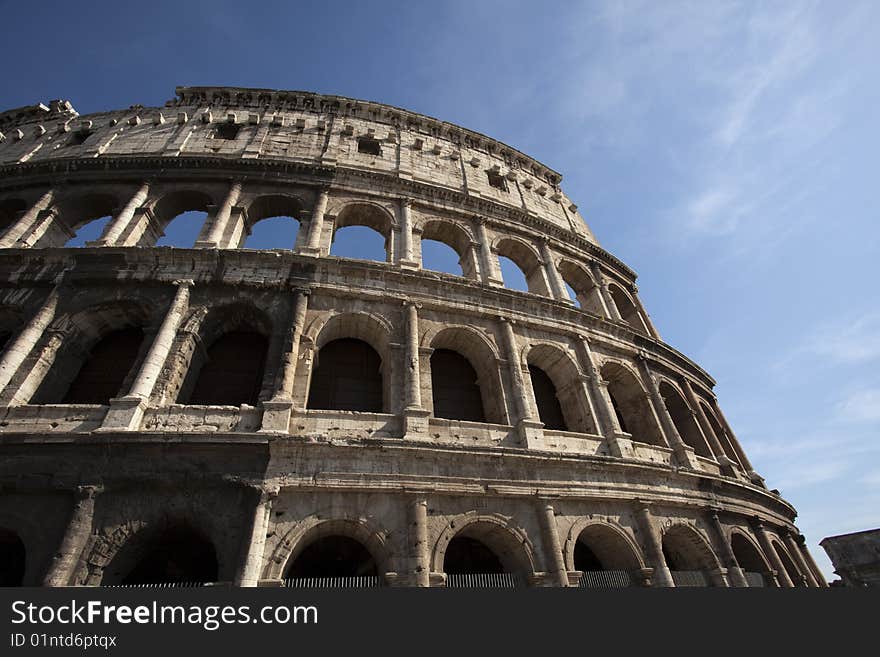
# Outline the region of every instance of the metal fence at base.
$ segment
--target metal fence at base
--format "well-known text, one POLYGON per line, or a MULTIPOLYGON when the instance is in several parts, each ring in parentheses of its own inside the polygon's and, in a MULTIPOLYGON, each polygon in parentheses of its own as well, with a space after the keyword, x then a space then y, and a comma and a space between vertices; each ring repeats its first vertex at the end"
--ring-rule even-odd
POLYGON ((470 573, 466 574, 447 574, 447 588, 517 588, 523 585, 521 578, 515 573, 470 573))
POLYGON ((760 572, 750 572, 746 571, 743 573, 747 583, 749 587, 766 587, 767 585, 764 575, 760 572))
POLYGON ((199 582, 160 582, 156 583, 128 584, 105 585, 109 588, 195 588, 207 586, 207 583, 199 582))
POLYGON ((710 587, 711 583, 705 572, 701 571, 671 571, 673 581, 676 587, 710 587))
POLYGON ((284 580, 283 586, 289 588, 338 588, 342 589, 361 588, 376 588, 384 586, 384 581, 378 576, 350 576, 346 577, 320 577, 298 578, 289 578, 284 580))
POLYGON ((618 570, 607 570, 603 571, 584 571, 579 584, 579 588, 601 588, 608 589, 627 588, 635 585, 628 571, 618 570))

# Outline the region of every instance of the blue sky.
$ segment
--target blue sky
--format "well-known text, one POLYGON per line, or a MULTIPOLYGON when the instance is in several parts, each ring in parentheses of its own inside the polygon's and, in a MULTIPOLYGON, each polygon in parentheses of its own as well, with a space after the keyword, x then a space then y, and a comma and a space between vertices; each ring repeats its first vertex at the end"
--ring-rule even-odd
POLYGON ((175 85, 227 85, 312 90, 386 102, 454 122, 505 141, 564 174, 563 187, 578 205, 603 246, 637 270, 644 303, 665 340, 704 366, 717 380, 720 403, 758 471, 800 511, 798 522, 820 566, 831 576, 830 563, 816 543, 824 536, 880 526, 880 292, 876 281, 880 260, 875 152, 880 152, 876 115, 880 93, 880 4, 873 2, 600 2, 536 4, 532 2, 172 3, 64 3, 38 11, 23 2, 0 2, 4 19, 2 109, 65 97, 82 113, 136 104, 157 105, 172 97, 175 85))

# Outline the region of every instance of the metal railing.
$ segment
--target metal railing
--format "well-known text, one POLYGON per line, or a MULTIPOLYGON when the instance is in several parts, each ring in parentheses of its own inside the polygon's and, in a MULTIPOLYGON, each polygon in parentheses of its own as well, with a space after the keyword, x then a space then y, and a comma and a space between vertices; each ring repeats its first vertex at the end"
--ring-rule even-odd
POLYGON ((764 575, 760 572, 754 572, 744 571, 743 573, 747 583, 749 587, 766 587, 767 585, 764 575))
POLYGON ((361 588, 376 588, 384 586, 384 579, 378 576, 341 576, 337 577, 317 577, 295 578, 288 578, 283 581, 283 586, 289 588, 338 588, 342 589, 361 588))
POLYGON ((635 585, 628 571, 618 570, 606 570, 602 571, 584 571, 579 583, 579 588, 601 588, 608 589, 627 588, 635 585))
POLYGON ((465 574, 447 574, 447 588, 517 588, 523 586, 522 580, 517 573, 469 573, 465 574))
POLYGON ((195 588, 207 586, 210 584, 209 583, 199 582, 159 582, 155 583, 131 584, 125 584, 105 585, 109 588, 195 588))
POLYGON ((676 587, 707 587, 711 586, 711 582, 704 571, 671 571, 672 578, 676 587))

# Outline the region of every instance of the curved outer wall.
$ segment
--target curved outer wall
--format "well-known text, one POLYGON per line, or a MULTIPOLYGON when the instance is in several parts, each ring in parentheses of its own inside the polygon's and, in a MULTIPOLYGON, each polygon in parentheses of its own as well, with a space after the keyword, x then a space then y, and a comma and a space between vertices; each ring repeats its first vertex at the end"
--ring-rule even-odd
POLYGON ((632 582, 665 586, 688 579, 677 571, 701 571, 710 584, 742 586, 754 570, 770 585, 824 585, 794 523, 795 511, 754 472, 717 404, 710 375, 661 340, 638 297, 634 272, 601 248, 561 186, 561 175, 510 147, 467 129, 385 105, 313 93, 221 88, 180 88, 164 108, 133 108, 80 116, 64 101, 0 113, 0 306, 6 343, 0 364, 0 528, 20 538, 26 553, 24 584, 108 584, 124 562, 168 527, 186 526, 214 546, 218 581, 247 585, 280 580, 301 551, 321 536, 345 536, 359 541, 373 557, 380 580, 390 585, 443 586, 446 549, 458 535, 480 540, 530 586, 576 585, 584 579, 575 554, 580 540, 610 569, 628 572, 632 582), (380 358, 381 412, 309 409, 310 387, 324 346, 341 337, 364 341, 380 358), (184 403, 215 339, 243 327, 265 339, 266 358, 252 401, 234 406, 184 403), (62 403, 73 372, 97 353, 95 345, 113 331, 135 328, 145 336, 118 394, 103 404, 62 403), (439 349, 456 351, 475 369, 486 421, 436 418, 432 355, 439 349), (329 250, 338 227, 367 224, 385 235, 386 263, 333 258, 329 250), (241 249, 255 222, 280 213, 301 222, 293 251, 241 249), (154 247, 174 215, 188 209, 208 213, 193 249, 154 247), (421 239, 443 240, 459 253, 463 277, 422 269, 421 239), (565 429, 545 427, 530 368, 541 368, 553 384, 565 429), (528 276, 529 293, 504 289, 498 262, 500 254, 514 260, 528 276), (109 213, 102 237, 80 249, 62 247, 81 225, 109 213))

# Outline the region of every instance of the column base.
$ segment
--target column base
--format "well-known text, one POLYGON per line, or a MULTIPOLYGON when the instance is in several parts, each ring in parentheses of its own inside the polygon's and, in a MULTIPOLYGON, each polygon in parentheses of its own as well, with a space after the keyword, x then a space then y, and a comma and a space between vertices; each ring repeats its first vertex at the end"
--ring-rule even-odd
POLYGON ((219 244, 215 242, 201 240, 197 240, 193 245, 193 249, 219 249, 219 244))
POLYGON ((133 431, 139 429, 147 404, 147 400, 139 396, 127 396, 110 400, 110 406, 100 428, 96 429, 95 432, 133 431))
POLYGON ((721 472, 724 475, 738 480, 742 480, 742 474, 734 462, 726 456, 721 456, 716 458, 720 466, 721 472))
POLYGON ((417 270, 421 268, 419 263, 417 261, 405 259, 401 259, 398 264, 402 269, 411 270, 417 270))
POLYGON ((543 429, 543 423, 530 420, 520 420, 515 427, 522 446, 528 449, 536 449, 541 450, 545 448, 543 429))
POLYGON ((753 470, 749 470, 746 474, 749 480, 754 484, 763 488, 766 488, 765 480, 758 473, 753 470))
POLYGON ((631 572, 630 575, 637 586, 642 587, 649 587, 653 586, 653 582, 654 568, 643 568, 631 572))
POLYGON ((613 456, 619 458, 632 458, 634 454, 631 437, 631 434, 623 432, 614 432, 606 441, 609 452, 613 456))
POLYGON ((275 588, 283 586, 283 579, 262 579, 257 582, 257 587, 264 588, 275 588))
POLYGON ((730 566, 728 569, 728 579, 730 587, 742 588, 746 588, 749 586, 742 569, 738 566, 730 566))
POLYGON ((307 256, 312 257, 320 257, 320 249, 316 247, 302 247, 297 251, 297 255, 307 256))
POLYGON ((697 462, 694 449, 682 443, 674 447, 673 448, 673 456, 674 454, 676 464, 680 467, 692 470, 697 470, 697 462))
POLYGON ((260 433, 266 433, 285 434, 289 433, 289 427, 293 409, 293 401, 290 399, 277 399, 263 402, 263 415, 261 424, 260 433))
POLYGON ((429 425, 428 420, 430 413, 427 409, 419 408, 407 408, 403 410, 402 419, 402 427, 403 437, 408 439, 429 440, 429 425))
POLYGON ((731 587, 727 576, 728 574, 728 569, 724 568, 719 568, 714 570, 713 570, 708 573, 713 583, 716 587, 731 587))
POLYGON ((671 572, 667 566, 653 568, 652 581, 654 587, 675 587, 671 572))

